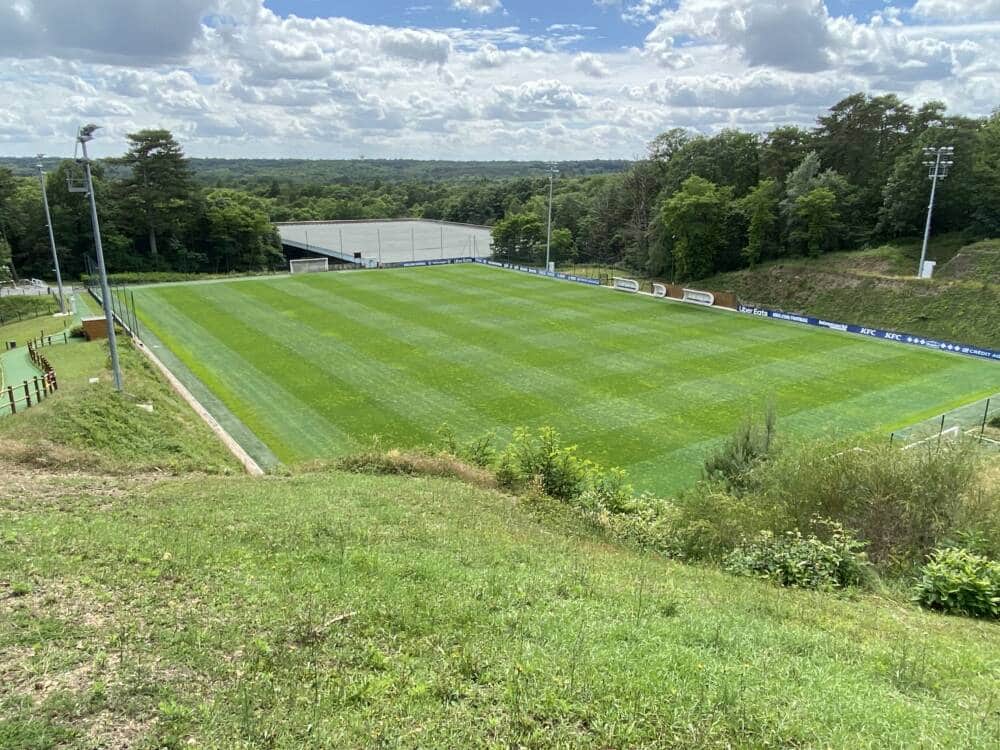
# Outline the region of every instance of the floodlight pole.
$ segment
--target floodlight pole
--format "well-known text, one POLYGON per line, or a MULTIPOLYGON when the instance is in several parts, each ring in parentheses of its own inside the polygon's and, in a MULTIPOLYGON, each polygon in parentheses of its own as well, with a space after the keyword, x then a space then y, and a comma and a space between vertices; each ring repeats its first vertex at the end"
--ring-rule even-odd
MULTIPOLYGON (((60 312, 65 315, 66 313, 66 306, 57 251, 51 219, 49 205, 47 199, 45 176, 41 160, 37 165, 46 222, 50 243, 56 277, 59 298, 60 312)), ((43 155, 39 154, 39 160, 43 155)))
POLYGON ((554 164, 551 164, 549 170, 550 185, 548 211, 546 251, 545 270, 547 273, 549 271, 552 228, 552 213, 553 193, 554 177, 558 172, 554 164))
POLYGON ((932 216, 936 194, 936 186, 939 178, 943 179, 942 166, 946 171, 952 162, 948 159, 942 165, 942 156, 949 157, 953 152, 953 147, 941 147, 939 148, 928 148, 924 150, 925 155, 929 157, 933 156, 933 162, 928 161, 924 164, 931 168, 929 176, 932 182, 920 257, 917 276, 918 278, 922 277, 931 228, 932 216))
POLYGON ((85 169, 86 189, 89 198, 102 299, 102 304, 106 320, 112 368, 115 387, 117 391, 122 392, 122 378, 117 347, 114 318, 111 305, 110 293, 106 270, 90 162, 87 152, 86 143, 92 139, 92 129, 88 126, 81 129, 77 139, 81 146, 83 155, 82 161, 85 169))

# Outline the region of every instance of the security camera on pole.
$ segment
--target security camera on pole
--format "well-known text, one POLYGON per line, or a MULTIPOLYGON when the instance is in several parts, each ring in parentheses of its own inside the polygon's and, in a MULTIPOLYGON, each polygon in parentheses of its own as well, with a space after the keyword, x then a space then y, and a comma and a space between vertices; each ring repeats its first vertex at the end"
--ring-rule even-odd
POLYGON ((552 215, 553 193, 554 178, 559 172, 554 163, 549 165, 550 188, 549 193, 548 217, 545 268, 546 271, 552 271, 550 260, 550 253, 552 230, 552 215))
POLYGON ((77 140, 82 149, 82 159, 77 161, 84 166, 85 182, 83 190, 89 197, 102 300, 103 309, 107 324, 109 345, 115 388, 122 392, 122 378, 118 355, 115 332, 115 326, 107 277, 94 190, 90 163, 86 143, 93 139, 93 132, 100 127, 91 123, 80 128, 77 140))
POLYGON ((54 265, 54 270, 56 278, 61 315, 66 315, 67 313, 59 263, 47 196, 45 174, 41 160, 44 154, 38 154, 39 162, 37 166, 45 217, 54 265))
POLYGON ((954 163, 953 158, 954 148, 949 146, 936 148, 930 147, 924 148, 924 155, 926 159, 923 164, 929 168, 929 177, 932 183, 921 253, 918 269, 918 278, 929 278, 933 267, 925 268, 925 262, 931 226, 932 214, 935 200, 937 183, 939 179, 943 179, 947 176, 948 170, 954 163))

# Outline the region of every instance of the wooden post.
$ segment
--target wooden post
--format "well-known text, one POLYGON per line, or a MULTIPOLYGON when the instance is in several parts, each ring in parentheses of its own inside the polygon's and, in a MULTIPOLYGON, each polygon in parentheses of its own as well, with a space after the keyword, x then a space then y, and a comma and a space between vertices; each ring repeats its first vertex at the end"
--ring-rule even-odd
POLYGON ((36 399, 36 403, 40 403, 42 399, 42 394, 38 376, 36 375, 34 378, 34 382, 36 399))
POLYGON ((10 405, 11 414, 16 414, 16 401, 13 392, 12 386, 7 386, 7 392, 10 405))
POLYGON ((28 383, 26 379, 23 383, 23 388, 25 396, 26 403, 26 407, 31 407, 31 396, 28 383))
POLYGON ((56 373, 54 370, 50 371, 52 391, 58 391, 58 383, 56 373))

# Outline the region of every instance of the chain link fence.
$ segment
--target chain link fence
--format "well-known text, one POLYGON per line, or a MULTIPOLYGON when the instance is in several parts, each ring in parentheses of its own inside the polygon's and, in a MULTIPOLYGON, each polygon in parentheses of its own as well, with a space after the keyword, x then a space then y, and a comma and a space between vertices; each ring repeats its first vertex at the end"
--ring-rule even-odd
POLYGON ((1000 392, 992 396, 966 405, 895 431, 890 436, 890 442, 901 445, 904 449, 941 441, 962 438, 975 440, 985 448, 1000 452, 1000 392))

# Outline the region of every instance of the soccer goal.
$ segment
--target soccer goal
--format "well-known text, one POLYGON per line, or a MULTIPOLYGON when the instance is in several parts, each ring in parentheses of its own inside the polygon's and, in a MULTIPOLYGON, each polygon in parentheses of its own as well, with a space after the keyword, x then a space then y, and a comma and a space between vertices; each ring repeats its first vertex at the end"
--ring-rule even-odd
POLYGON ((289 269, 291 274, 303 273, 320 272, 328 271, 328 258, 309 258, 307 259, 297 259, 289 261, 289 269))

